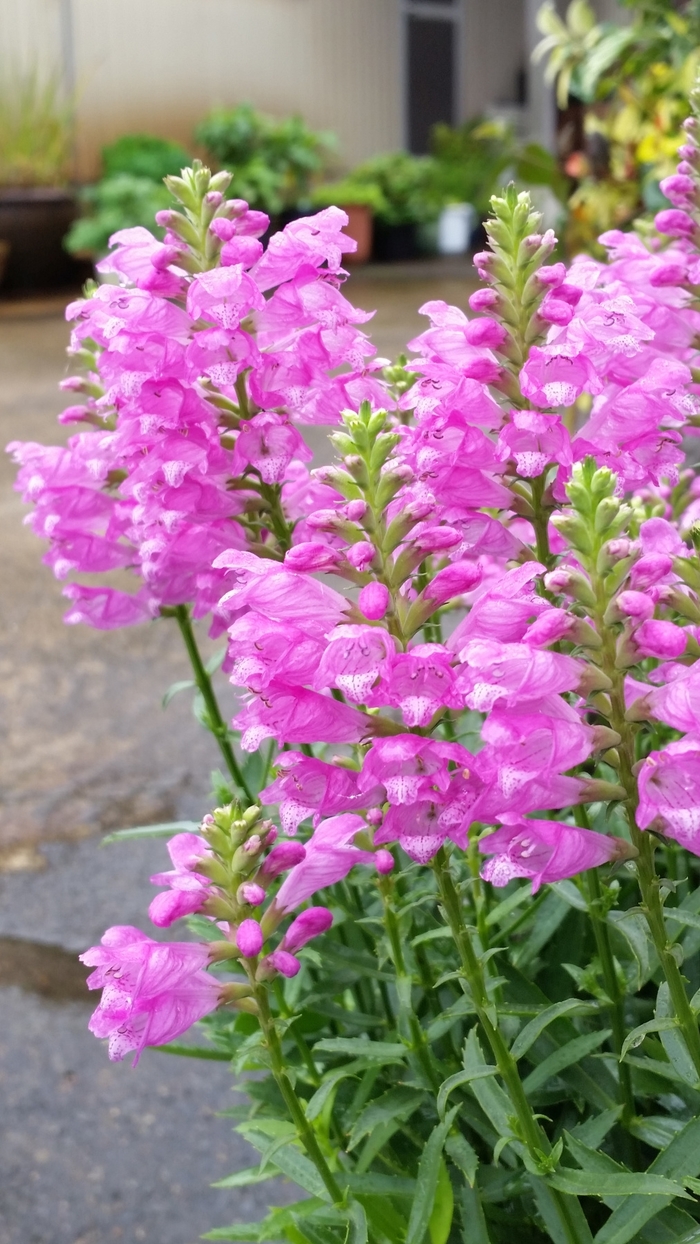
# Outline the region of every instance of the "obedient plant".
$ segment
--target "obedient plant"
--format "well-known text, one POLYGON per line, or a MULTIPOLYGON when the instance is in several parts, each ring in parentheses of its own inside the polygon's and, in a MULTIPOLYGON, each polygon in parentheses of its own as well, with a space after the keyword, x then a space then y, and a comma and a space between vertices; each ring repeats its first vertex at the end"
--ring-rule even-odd
POLYGON ((526 196, 510 187, 494 201, 470 316, 437 300, 423 306, 429 325, 395 366, 377 359, 342 288, 345 216, 335 208, 290 225, 261 250, 265 218, 224 195, 228 178, 198 166, 167 182, 180 206, 163 214, 164 244, 137 229, 118 235, 103 271, 117 276, 70 307, 73 358, 85 369, 63 385, 81 399, 60 418, 85 425, 64 447, 13 446, 35 530, 50 540, 47 560, 58 576, 99 573, 98 585, 70 581, 68 621, 107 627, 175 617, 193 666, 200 717, 216 737, 228 771, 218 808, 168 843, 173 869, 154 875, 153 925, 184 923, 190 940, 160 943, 134 928, 113 928, 84 957, 103 996, 90 1025, 116 1059, 149 1046, 232 1061, 248 1098, 237 1125, 261 1162, 220 1182, 228 1190, 284 1174, 306 1195, 258 1222, 215 1229, 205 1238, 352 1244, 506 1244, 626 1244, 700 1239, 700 665, 700 484, 688 450, 700 422, 697 291, 700 286, 700 152, 695 114, 653 238, 606 234, 607 264, 579 256, 567 271, 526 196), (191 621, 207 617, 212 636, 227 636, 222 668, 238 691, 239 711, 227 727, 191 621), (301 427, 329 424, 337 461, 313 471, 301 427), (115 589, 104 572, 127 567, 137 576, 134 593, 115 589))

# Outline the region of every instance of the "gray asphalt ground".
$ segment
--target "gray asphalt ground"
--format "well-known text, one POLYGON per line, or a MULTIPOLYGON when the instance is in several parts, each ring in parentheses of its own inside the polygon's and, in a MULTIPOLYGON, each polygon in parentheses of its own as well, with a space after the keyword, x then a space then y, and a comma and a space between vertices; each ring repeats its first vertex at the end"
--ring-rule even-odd
MULTIPOLYGON (((217 765, 217 749, 193 720, 186 694, 160 708, 165 688, 189 675, 177 631, 166 623, 106 633, 61 624, 65 603, 49 570, 41 564, 41 545, 22 523, 25 509, 12 487, 13 467, 0 459, 3 589, 0 595, 0 1098, 0 1244, 192 1244, 209 1227, 262 1217, 267 1205, 288 1200, 295 1190, 273 1182, 247 1190, 211 1190, 208 1184, 251 1162, 251 1152, 217 1113, 233 1104, 233 1082, 226 1065, 178 1059, 147 1051, 138 1068, 108 1062, 104 1048, 86 1030, 90 1007, 76 955, 113 923, 131 923, 150 931, 145 910, 153 892, 147 876, 167 866, 162 842, 101 846, 101 836, 110 829, 173 819, 198 819, 208 806, 209 771, 217 765)), ((64 351, 68 336, 59 299, 0 305, 0 438, 55 443, 62 434, 54 420, 62 404, 55 384, 67 372, 64 351)), ((426 321, 416 313, 423 301, 439 297, 464 307, 473 284, 467 262, 437 262, 357 272, 347 292, 356 305, 379 311, 370 329, 382 355, 394 357, 426 321)))

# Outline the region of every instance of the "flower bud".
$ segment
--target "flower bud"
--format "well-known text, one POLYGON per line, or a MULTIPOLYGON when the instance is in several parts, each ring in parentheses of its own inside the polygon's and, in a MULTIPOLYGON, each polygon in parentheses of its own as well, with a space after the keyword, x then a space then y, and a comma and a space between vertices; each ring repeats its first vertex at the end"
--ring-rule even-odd
POLYGON ((424 590, 424 597, 438 606, 472 589, 482 580, 482 569, 481 564, 463 561, 451 564, 438 572, 424 590))
POLYGON ((624 617, 629 617, 635 620, 652 618, 654 611, 654 602, 646 595, 641 592, 633 590, 625 590, 612 600, 606 612, 605 618, 607 622, 618 620, 624 617))
POLYGON ((358 607, 366 619, 374 621, 381 620, 386 614, 390 601, 390 594, 388 589, 384 584, 374 581, 361 588, 358 599, 358 607))
POLYGON ((298 572, 331 571, 341 562, 341 555, 338 550, 320 542, 308 541, 294 546, 287 551, 284 560, 285 567, 298 572))
POLYGON ((256 920, 250 918, 243 921, 236 931, 235 938, 238 949, 245 958, 251 958, 257 956, 261 951, 264 940, 262 928, 256 920))
POLYGON ((630 569, 630 586, 637 591, 643 591, 656 584, 663 578, 670 573, 673 567, 673 560, 669 555, 662 553, 649 553, 641 557, 630 569))
POLYGON ((367 502, 361 499, 356 499, 348 502, 343 508, 344 515, 352 522, 361 522, 365 515, 368 509, 367 502))
POLYGON ((654 222, 657 231, 668 236, 679 238, 691 238, 695 230, 695 224, 691 216, 686 212, 675 208, 663 210, 656 214, 654 222))
POLYGON ((254 906, 258 906, 265 900, 265 889, 255 882, 245 882, 239 888, 236 896, 239 903, 254 906))
POLYGON ((382 848, 375 852, 375 863, 377 870, 380 874, 385 875, 392 871, 395 865, 394 857, 389 850, 382 848))
POLYGON ((507 336, 507 331, 500 323, 487 317, 482 317, 469 322, 465 329, 465 338, 470 345, 492 349, 498 349, 503 343, 507 336))
POLYGON ((547 589, 553 592, 568 595, 585 606, 592 608, 596 606, 596 598, 591 583, 582 572, 561 566, 544 576, 544 582, 547 589))
POLYGON ((330 928, 333 922, 333 914, 325 907, 311 907, 299 914, 289 927, 283 939, 280 949, 295 953, 314 938, 323 934, 330 928))
POLYGON ((276 844, 272 849, 264 862, 259 874, 259 880, 270 881, 283 872, 293 867, 304 859, 306 855, 306 850, 300 842, 290 841, 283 841, 276 844))
POLYGON ((499 301, 499 295, 494 289, 479 289, 470 296, 468 302, 470 309, 478 313, 479 312, 491 310, 495 308, 499 301))
POLYGON ((566 266, 563 262, 559 262, 552 265, 542 265, 534 275, 535 280, 545 287, 551 288, 555 288, 562 285, 566 277, 566 266))
POLYGON ((300 962, 293 954, 281 949, 277 949, 264 959, 260 965, 257 974, 257 979, 264 980, 272 978, 275 974, 279 973, 287 978, 291 978, 297 975, 301 966, 300 962))
POLYGON ((218 190, 210 190, 204 197, 204 203, 209 207, 216 209, 223 203, 223 194, 218 190))
POLYGON ((376 555, 375 547, 370 543, 366 541, 360 541, 349 548, 346 555, 349 563, 356 569, 360 571, 365 571, 369 569, 376 555))
POLYGON ((676 659, 685 653, 687 642, 687 635, 683 628, 667 621, 650 619, 643 622, 634 634, 634 640, 641 656, 657 658, 663 660, 676 659))

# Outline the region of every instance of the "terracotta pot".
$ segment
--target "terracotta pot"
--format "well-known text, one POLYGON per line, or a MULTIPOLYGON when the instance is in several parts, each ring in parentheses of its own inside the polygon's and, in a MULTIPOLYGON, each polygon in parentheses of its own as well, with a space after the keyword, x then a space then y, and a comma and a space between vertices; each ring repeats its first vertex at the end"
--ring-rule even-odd
POLYGON ((366 263, 371 256, 373 241, 373 220, 371 209, 365 205, 339 203, 341 209, 346 212, 349 218, 349 223, 344 229, 345 233, 357 242, 357 249, 354 253, 345 252, 343 262, 349 264, 357 264, 366 263))
POLYGON ((67 191, 43 187, 37 188, 0 188, 0 239, 9 244, 2 287, 2 293, 36 292, 77 285, 85 276, 84 267, 63 249, 63 239, 78 210, 74 197, 67 191))

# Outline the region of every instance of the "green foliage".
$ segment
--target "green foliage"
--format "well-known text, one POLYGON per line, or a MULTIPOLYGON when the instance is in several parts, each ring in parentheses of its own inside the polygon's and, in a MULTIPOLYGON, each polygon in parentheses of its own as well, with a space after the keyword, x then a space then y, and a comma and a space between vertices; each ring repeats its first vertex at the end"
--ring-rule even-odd
POLYGON ((44 78, 36 70, 22 75, 5 75, 0 90, 0 186, 60 186, 68 180, 72 137, 72 103, 64 98, 58 75, 44 78))
POLYGON ((81 199, 86 214, 74 223, 64 241, 66 249, 75 254, 87 252, 99 257, 107 253, 109 237, 118 230, 138 226, 146 227, 159 236, 163 234, 153 223, 155 212, 171 206, 171 197, 165 186, 145 177, 138 177, 121 172, 81 191, 81 199))
POLYGON ((127 174, 139 178, 148 178, 155 182, 159 182, 169 175, 177 175, 184 166, 191 164, 191 157, 179 144, 148 134, 128 134, 102 149, 102 163, 105 178, 111 178, 121 174, 127 174))
POLYGON ((496 192, 503 174, 512 164, 516 155, 515 142, 512 130, 501 122, 476 118, 455 129, 443 123, 435 126, 432 135, 432 147, 435 160, 432 180, 433 192, 440 204, 451 202, 470 202, 483 218, 488 214, 491 195, 496 192))
POLYGON ((680 127, 687 110, 687 99, 699 67, 700 7, 697 0, 625 0, 633 15, 631 23, 622 27, 612 22, 598 23, 588 0, 571 0, 563 20, 549 0, 538 13, 538 24, 544 36, 534 53, 535 59, 547 58, 545 78, 556 83, 558 105, 564 109, 571 98, 584 104, 584 149, 567 153, 566 170, 576 181, 570 201, 566 241, 570 252, 584 249, 597 253, 596 237, 607 229, 628 227, 646 211, 656 211, 668 204, 659 190, 659 181, 674 171, 675 156, 681 138, 680 127))
POLYGON ((230 170, 234 174, 233 191, 237 196, 245 199, 254 207, 273 214, 308 202, 313 181, 321 171, 334 142, 333 135, 311 131, 299 115, 277 120, 257 111, 250 104, 244 103, 231 110, 216 109, 195 130, 195 139, 220 167, 230 170))
MULTIPOLYGON (((417 157, 404 152, 396 152, 377 156, 357 167, 341 184, 344 192, 352 194, 353 198, 346 198, 345 203, 364 201, 371 207, 377 220, 387 226, 425 223, 436 218, 439 210, 433 191, 434 163, 430 157, 417 157)), ((323 187, 322 193, 328 196, 332 187, 323 187)))

